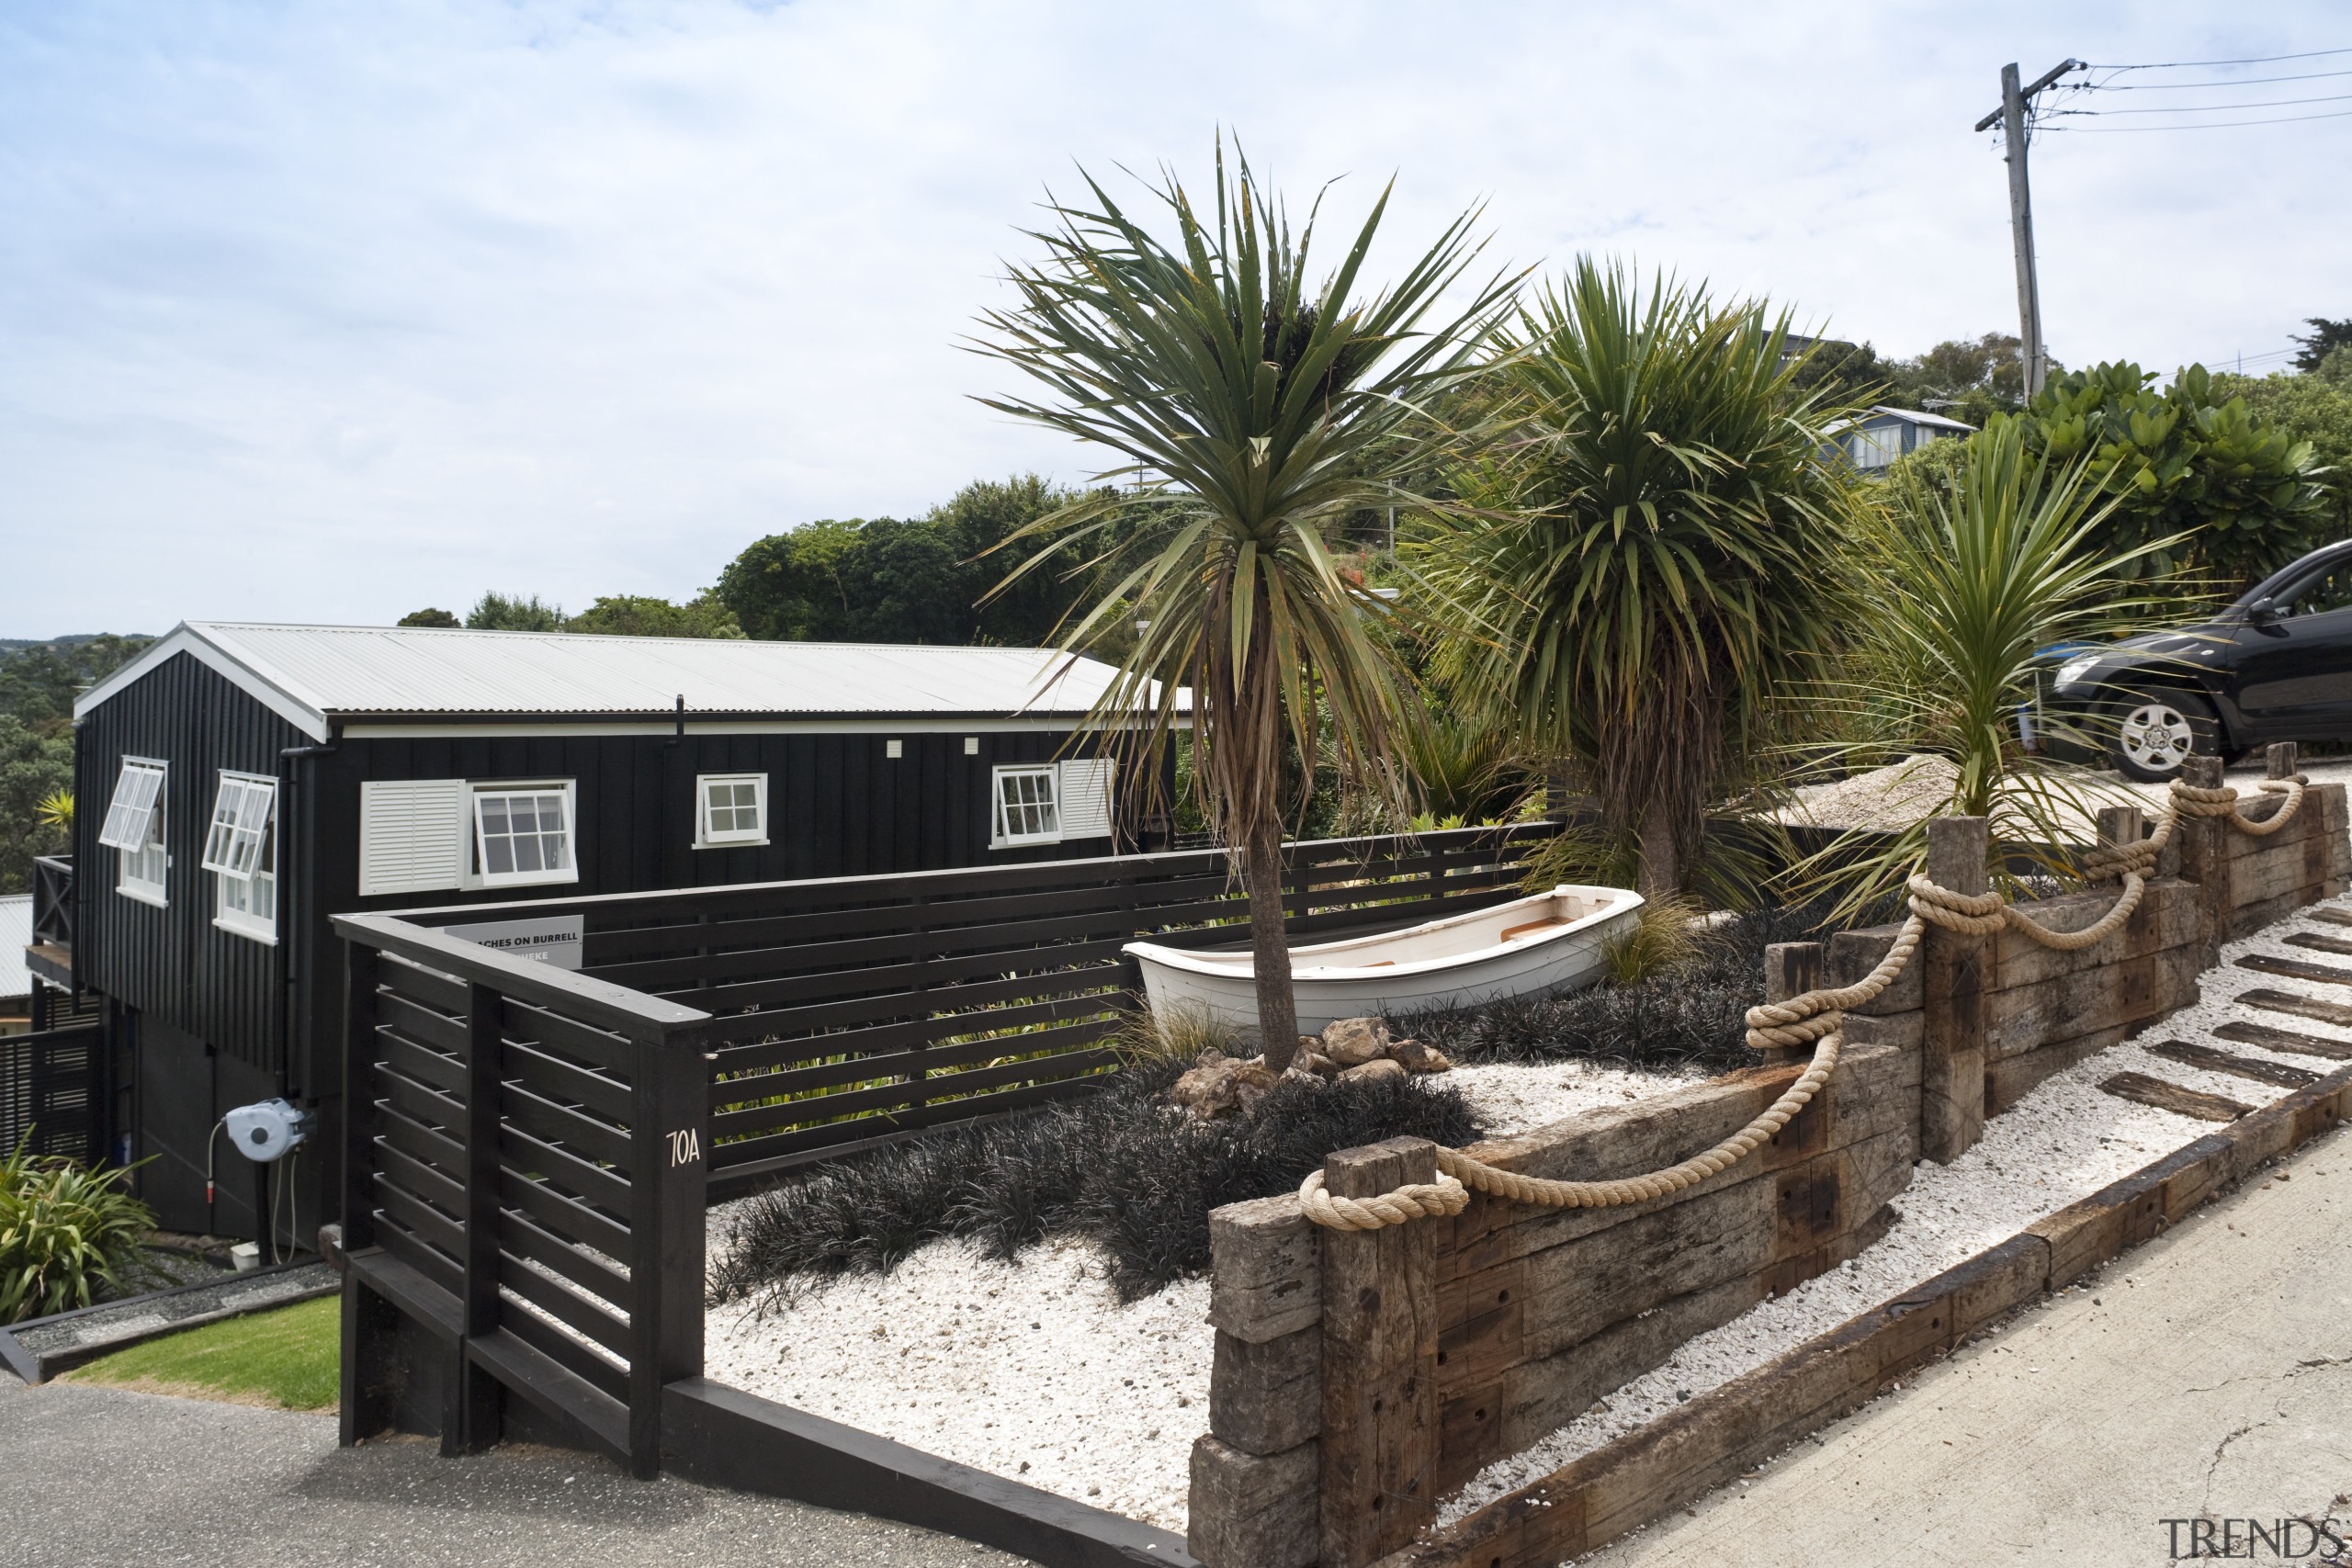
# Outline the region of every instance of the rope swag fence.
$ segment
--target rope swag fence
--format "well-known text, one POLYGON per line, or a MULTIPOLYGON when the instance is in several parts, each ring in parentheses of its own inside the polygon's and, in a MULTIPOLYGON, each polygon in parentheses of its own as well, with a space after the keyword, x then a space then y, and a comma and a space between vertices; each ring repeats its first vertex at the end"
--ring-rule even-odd
POLYGON ((2183 817, 2220 819, 2252 837, 2267 837, 2290 824, 2301 807, 2308 778, 2298 773, 2260 784, 2261 791, 2282 801, 2267 817, 2251 819, 2239 811, 2235 788, 2199 786, 2176 778, 2153 833, 2134 842, 2099 846, 2084 858, 2089 880, 2121 879, 2120 897, 2098 920, 2076 931, 2052 931, 2010 904, 2000 890, 1968 895, 1939 886, 1921 872, 1907 879, 1909 915, 1883 960, 1860 981, 1843 987, 1817 987, 1783 1001, 1759 1004, 1747 1014, 1748 1045, 1760 1050, 1814 1045, 1808 1067, 1770 1106, 1733 1134, 1675 1166, 1633 1177, 1597 1181, 1544 1180, 1498 1168, 1455 1150, 1439 1147, 1435 1181, 1408 1183, 1368 1198, 1330 1194, 1319 1168, 1303 1180, 1297 1197, 1308 1220, 1335 1231, 1371 1231, 1426 1217, 1451 1217, 1466 1208, 1470 1189, 1516 1202, 1551 1208, 1603 1208, 1641 1202, 1694 1187, 1735 1165, 1771 1139, 1815 1098, 1835 1073, 1843 1043, 1844 1012, 1873 1002, 1904 972, 1931 924, 1962 935, 1985 937, 2014 929, 2041 946, 2062 953, 2086 950, 2118 932, 2137 910, 2158 859, 2183 817))

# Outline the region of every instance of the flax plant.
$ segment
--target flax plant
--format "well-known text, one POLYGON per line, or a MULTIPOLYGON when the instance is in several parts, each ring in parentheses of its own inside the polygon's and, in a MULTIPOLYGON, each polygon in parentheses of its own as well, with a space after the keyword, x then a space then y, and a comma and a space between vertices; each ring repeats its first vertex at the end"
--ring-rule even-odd
POLYGON ((1189 723, 1198 752, 1192 771, 1204 815, 1236 852, 1249 898, 1260 1031, 1268 1066, 1280 1070, 1295 1055, 1297 1034, 1282 894, 1283 823, 1306 799, 1284 785, 1287 751, 1311 782, 1325 743, 1349 787, 1405 807, 1393 741, 1400 704, 1394 658, 1369 628, 1385 606, 1334 562, 1328 531, 1365 508, 1438 506, 1417 489, 1447 451, 1478 433, 1447 429, 1430 404, 1475 372, 1474 347, 1516 279, 1466 280, 1478 250, 1475 209, 1452 221, 1389 288, 1360 292, 1362 272, 1389 197, 1385 188, 1337 265, 1318 286, 1310 279, 1318 201, 1298 230, 1237 151, 1230 169, 1219 139, 1214 207, 1204 212, 1171 174, 1150 193, 1170 233, 1164 240, 1088 175, 1081 203, 1051 203, 1052 227, 1030 233, 1046 256, 1011 271, 1019 303, 982 318, 988 335, 975 346, 1034 377, 1041 393, 980 400, 991 408, 1108 449, 1125 461, 1097 477, 1130 490, 1082 499, 1022 531, 1052 538, 1005 581, 1057 566, 1105 585, 1062 625, 1060 645, 1072 652, 1101 645, 1114 621, 1132 618, 1139 629, 1092 716, 1097 726, 1126 731, 1150 781, 1178 729, 1189 723))
MULTIPOLYGON (((2113 637, 2179 613, 2180 596, 2134 578, 2140 558, 2178 544, 2177 535, 2115 552, 2098 543, 2115 498, 2101 495, 2082 461, 2060 466, 2032 453, 2021 421, 1996 415, 1948 473, 1902 476, 1856 534, 1852 566, 1867 591, 1850 623, 1854 640, 1840 677, 1823 687, 1823 705, 1854 737, 1845 754, 1862 761, 1922 753, 1949 763, 1951 783, 1917 821, 1871 848, 1835 842, 1800 869, 1803 876, 1845 884, 1844 909, 1856 908, 1895 889, 1924 853, 1926 817, 1958 815, 1986 817, 1993 843, 2033 858, 2046 874, 2071 875, 2059 846, 2082 838, 2100 805, 2142 800, 2084 767, 2024 746, 2018 717, 2033 698, 2038 670, 2053 646, 2113 637)), ((2100 737, 2052 722, 2051 738, 2081 750, 2102 750, 2100 737)))

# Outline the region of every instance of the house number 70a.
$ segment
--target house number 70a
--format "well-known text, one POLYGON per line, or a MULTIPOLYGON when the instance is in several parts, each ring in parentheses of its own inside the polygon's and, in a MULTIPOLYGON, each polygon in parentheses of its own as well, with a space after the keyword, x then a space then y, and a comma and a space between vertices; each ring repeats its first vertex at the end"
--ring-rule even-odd
POLYGON ((689 1130, 671 1132, 666 1134, 670 1150, 670 1165, 673 1168, 701 1160, 697 1130, 689 1130))

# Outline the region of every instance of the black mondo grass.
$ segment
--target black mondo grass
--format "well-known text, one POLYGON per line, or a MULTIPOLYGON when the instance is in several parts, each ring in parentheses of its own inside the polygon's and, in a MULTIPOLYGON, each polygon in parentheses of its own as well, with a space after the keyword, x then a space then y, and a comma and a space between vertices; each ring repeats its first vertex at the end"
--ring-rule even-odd
POLYGON ((1001 1260, 1052 1233, 1078 1235, 1103 1248, 1119 1298, 1132 1302, 1208 1268, 1210 1210, 1292 1190, 1332 1151, 1407 1134, 1453 1146, 1476 1140, 1481 1130, 1464 1097, 1438 1079, 1395 1079, 1323 1084, 1280 1083, 1252 1113, 1204 1122, 1161 1098, 1188 1063, 1160 1059, 1138 1064, 1093 1094, 1018 1119, 910 1141, 831 1164, 744 1201, 734 1212, 715 1260, 710 1292, 715 1301, 763 1297, 781 1305, 798 1289, 842 1273, 887 1271, 929 1241, 965 1236, 1001 1260))

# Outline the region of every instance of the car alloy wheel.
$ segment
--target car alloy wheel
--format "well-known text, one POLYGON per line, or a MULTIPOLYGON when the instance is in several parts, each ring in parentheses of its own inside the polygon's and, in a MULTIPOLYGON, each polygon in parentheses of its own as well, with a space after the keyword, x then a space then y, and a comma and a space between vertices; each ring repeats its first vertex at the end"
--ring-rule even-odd
POLYGON ((2151 700, 2136 705, 2124 714, 2118 733, 2119 748, 2127 760, 2152 773, 2176 773, 2193 750, 2194 734, 2191 720, 2180 708, 2168 702, 2151 700))

